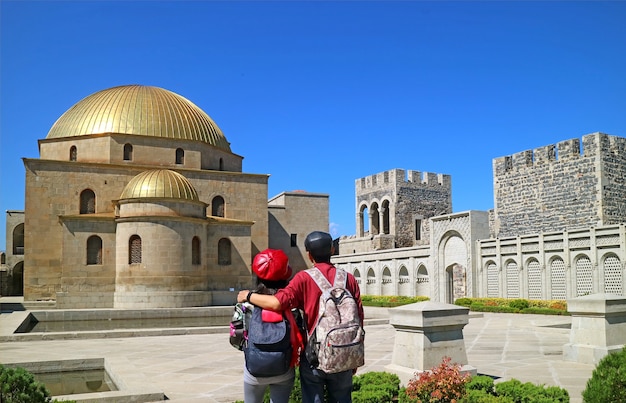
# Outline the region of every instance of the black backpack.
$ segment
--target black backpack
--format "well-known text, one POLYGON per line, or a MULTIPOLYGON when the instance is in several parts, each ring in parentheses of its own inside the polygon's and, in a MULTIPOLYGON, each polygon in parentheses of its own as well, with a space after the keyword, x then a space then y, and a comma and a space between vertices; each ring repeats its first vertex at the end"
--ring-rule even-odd
POLYGON ((247 341, 244 345, 243 349, 245 356, 246 367, 251 375, 258 377, 265 377, 281 375, 289 370, 292 354, 292 348, 290 336, 291 328, 290 324, 283 314, 278 314, 270 311, 266 311, 266 315, 262 314, 264 310, 259 307, 255 307, 252 312, 247 335, 247 341), (271 317, 269 322, 267 317, 271 317))

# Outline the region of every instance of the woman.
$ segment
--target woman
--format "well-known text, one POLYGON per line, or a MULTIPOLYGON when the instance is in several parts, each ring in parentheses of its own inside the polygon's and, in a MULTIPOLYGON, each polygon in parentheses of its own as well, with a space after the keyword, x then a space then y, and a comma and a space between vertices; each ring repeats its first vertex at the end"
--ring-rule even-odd
MULTIPOLYGON (((266 377, 253 376, 248 369, 248 362, 244 367, 244 403, 262 403, 265 392, 268 386, 270 390, 270 398, 272 403, 287 403, 293 387, 295 376, 295 367, 298 363, 299 354, 302 347, 302 337, 293 314, 290 310, 283 313, 290 321, 292 353, 291 364, 285 373, 279 375, 266 377)), ((253 271, 257 277, 257 288, 251 293, 274 295, 277 290, 286 286, 292 274, 292 270, 288 263, 288 258, 282 250, 266 249, 255 256, 252 266, 253 271)))

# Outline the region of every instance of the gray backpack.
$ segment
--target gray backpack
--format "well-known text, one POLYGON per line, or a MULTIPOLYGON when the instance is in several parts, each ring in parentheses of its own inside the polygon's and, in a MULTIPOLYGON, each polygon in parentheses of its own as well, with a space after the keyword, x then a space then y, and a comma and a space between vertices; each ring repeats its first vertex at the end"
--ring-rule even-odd
POLYGON ((307 347, 307 358, 313 366, 327 373, 335 373, 357 368, 364 365, 364 339, 365 333, 362 326, 357 302, 352 295, 346 288, 347 272, 337 269, 334 281, 332 286, 318 268, 314 267, 306 271, 316 283, 322 292, 320 299, 318 316, 313 330, 309 332, 307 347))

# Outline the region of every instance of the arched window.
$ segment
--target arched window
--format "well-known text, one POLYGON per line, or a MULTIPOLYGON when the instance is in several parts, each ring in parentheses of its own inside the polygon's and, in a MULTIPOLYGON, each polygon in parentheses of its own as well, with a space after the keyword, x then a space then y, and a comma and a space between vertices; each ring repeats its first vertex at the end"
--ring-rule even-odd
POLYGON ((224 163, 222 158, 220 158, 219 161, 219 170, 222 171, 224 170, 224 163))
POLYGON ((540 264, 536 259, 529 260, 527 273, 528 281, 528 295, 529 299, 539 300, 543 298, 542 274, 540 264))
POLYGON ((13 255, 24 255, 24 225, 25 224, 21 223, 14 228, 12 237, 13 241, 13 255))
POLYGON ((566 291, 566 267, 564 262, 560 257, 554 259, 550 262, 551 276, 551 299, 556 300, 564 300, 567 298, 566 291))
POLYGON ((361 284, 361 275, 359 270, 357 269, 355 269, 353 274, 358 284, 361 284))
POLYGON ((576 261, 576 297, 592 294, 594 289, 593 284, 593 277, 592 264, 590 259, 586 256, 580 256, 576 261))
POLYGON ((605 293, 608 293, 620 295, 624 295, 624 289, 623 284, 624 284, 622 272, 622 264, 617 256, 612 255, 606 257, 603 264, 605 273, 605 293))
POLYGON ((87 238, 87 265, 102 265, 102 239, 98 236, 94 235, 87 238))
POLYGON ((218 243, 218 265, 231 265, 231 244, 230 240, 226 238, 221 238, 218 243))
POLYGON ((192 263, 193 265, 197 265, 201 264, 201 245, 199 237, 195 236, 194 236, 192 240, 192 263))
POLYGON ((123 155, 123 159, 126 161, 131 161, 133 158, 133 147, 131 144, 127 143, 124 146, 123 155))
POLYGON ((178 148, 177 150, 176 148, 176 164, 184 164, 184 151, 182 148, 178 148))
POLYGON ((519 272, 517 263, 513 261, 509 261, 506 265, 507 283, 507 298, 520 298, 520 289, 519 272))
POLYGON ((224 217, 224 201, 223 197, 219 196, 215 196, 217 197, 214 197, 211 204, 212 206, 212 216, 223 217, 224 217))
POLYGON ((492 297, 496 298, 500 296, 500 270, 494 262, 489 262, 486 267, 487 279, 487 297, 492 297))
POLYGON ((69 160, 72 161, 77 161, 77 150, 76 146, 71 146, 69 154, 69 160))
POLYGON ((6 254, 3 252, 1 252, 0 255, 0 264, 6 264, 6 254))
POLYGON ((95 193, 89 189, 85 189, 80 195, 80 214, 91 214, 95 213, 95 193))
POLYGON ((137 235, 132 235, 129 240, 129 264, 138 264, 142 262, 142 242, 141 238, 137 235))

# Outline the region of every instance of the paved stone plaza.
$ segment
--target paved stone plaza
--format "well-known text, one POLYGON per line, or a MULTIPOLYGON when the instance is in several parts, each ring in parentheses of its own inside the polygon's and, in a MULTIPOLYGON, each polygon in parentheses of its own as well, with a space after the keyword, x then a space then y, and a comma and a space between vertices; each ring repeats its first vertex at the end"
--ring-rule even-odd
MULTIPOLYGON (((8 341, 0 344, 0 363, 6 363, 94 358, 103 357, 119 378, 123 379, 127 387, 139 390, 161 390, 172 402, 231 402, 243 398, 242 376, 243 354, 230 347, 225 329, 217 333, 140 337, 28 341, 8 341)), ((478 373, 506 379, 514 378, 524 382, 561 386, 569 391, 572 403, 582 402, 581 394, 594 369, 593 365, 562 361, 563 345, 569 341, 570 317, 488 313, 481 314, 471 313, 468 325, 463 330, 469 364, 477 368, 478 373)), ((387 309, 366 307, 366 364, 359 372, 382 371, 392 362, 394 328, 387 323, 387 309)), ((24 311, 0 314, 0 336, 6 336, 14 331, 12 315, 24 315, 24 311)))

